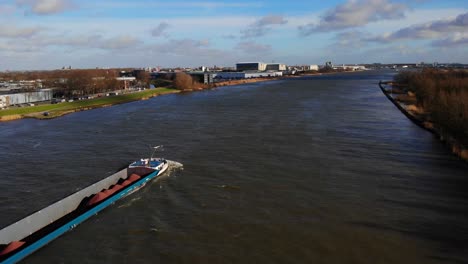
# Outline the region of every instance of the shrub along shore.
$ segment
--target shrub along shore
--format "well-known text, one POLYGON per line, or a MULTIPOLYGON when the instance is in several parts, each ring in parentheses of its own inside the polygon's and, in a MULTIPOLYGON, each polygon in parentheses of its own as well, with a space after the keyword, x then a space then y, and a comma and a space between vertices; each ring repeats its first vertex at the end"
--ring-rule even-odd
POLYGON ((115 105, 115 104, 119 104, 133 101, 149 99, 149 98, 164 94, 176 93, 180 92, 179 90, 167 88, 157 88, 138 92, 104 97, 100 97, 93 99, 59 103, 55 104, 47 104, 35 106, 14 108, 0 111, 0 121, 6 121, 24 118, 29 118, 48 119, 58 117, 70 113, 115 105))
MULTIPOLYGON (((452 151, 463 159, 468 160, 468 71, 464 70, 448 70, 424 69, 423 71, 413 72, 409 71, 400 73, 395 76, 392 89, 393 97, 402 107, 402 111, 406 111, 414 120, 427 129, 433 132, 437 135, 451 147, 452 151)), ((390 91, 384 89, 384 92, 389 93, 390 91)))

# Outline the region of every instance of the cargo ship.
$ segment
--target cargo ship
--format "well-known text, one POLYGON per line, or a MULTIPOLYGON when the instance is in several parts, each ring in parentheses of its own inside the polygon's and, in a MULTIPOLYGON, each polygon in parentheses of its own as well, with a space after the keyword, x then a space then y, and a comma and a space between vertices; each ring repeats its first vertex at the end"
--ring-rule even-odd
POLYGON ((67 197, 20 220, 0 230, 0 263, 16 263, 78 225, 120 199, 133 193, 146 185, 149 181, 158 177, 168 169, 168 161, 162 158, 153 158, 151 154, 151 158, 141 159, 132 163, 125 168, 108 177, 72 194, 67 197))

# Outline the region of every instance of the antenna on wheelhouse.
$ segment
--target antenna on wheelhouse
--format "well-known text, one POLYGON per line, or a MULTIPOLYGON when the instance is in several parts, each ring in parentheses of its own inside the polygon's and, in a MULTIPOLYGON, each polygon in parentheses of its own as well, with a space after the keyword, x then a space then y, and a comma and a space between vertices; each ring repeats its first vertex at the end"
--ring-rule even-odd
POLYGON ((153 151, 150 158, 150 162, 153 158, 154 154, 157 150, 163 150, 163 145, 160 145, 152 147, 153 149, 153 151))

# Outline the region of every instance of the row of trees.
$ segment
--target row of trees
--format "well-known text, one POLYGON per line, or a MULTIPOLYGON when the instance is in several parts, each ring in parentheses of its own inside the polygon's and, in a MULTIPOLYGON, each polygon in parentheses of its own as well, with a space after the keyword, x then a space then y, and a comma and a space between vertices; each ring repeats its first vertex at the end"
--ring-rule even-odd
MULTIPOLYGON (((116 80, 122 70, 126 72, 132 72, 131 69, 77 69, 75 70, 63 70, 45 71, 23 72, 16 72, 0 73, 0 79, 5 81, 36 80, 41 80, 43 87, 54 88, 55 97, 71 97, 106 92, 124 88, 124 82, 116 80)), ((149 72, 141 70, 136 70, 135 76, 139 86, 146 87, 151 83, 157 86, 168 86, 172 84, 174 88, 182 90, 189 90, 194 88, 198 88, 204 86, 195 80, 188 74, 180 72, 166 76, 158 80, 151 80, 149 72)))
MULTIPOLYGON (((0 79, 6 81, 37 80, 41 80, 43 87, 50 88, 54 88, 54 97, 69 97, 106 92, 124 88, 124 83, 120 81, 116 80, 122 70, 130 73, 133 69, 77 69, 75 70, 63 70, 45 71, 23 72, 14 72, 0 73, 0 79)), ((148 72, 142 71, 137 71, 136 78, 139 85, 143 87, 149 87, 150 77, 148 72)))
POLYGON ((429 112, 431 119, 446 132, 453 136, 463 144, 468 145, 468 71, 460 70, 448 70, 424 69, 423 71, 417 72, 402 72, 395 76, 394 80, 398 83, 406 86, 408 90, 415 93, 418 105, 422 107, 429 112))
POLYGON ((176 89, 181 90, 190 90, 196 88, 201 88, 205 86, 196 80, 190 75, 186 73, 182 72, 178 72, 174 74, 173 73, 169 73, 164 75, 160 75, 158 79, 150 81, 156 86, 170 86, 176 89))
POLYGON ((54 84, 58 89, 55 90, 57 96, 71 97, 76 96, 83 96, 83 95, 100 93, 114 90, 119 89, 119 83, 116 79, 118 72, 114 71, 86 70, 70 70, 66 75, 66 77, 63 77, 62 81, 56 82, 54 84))

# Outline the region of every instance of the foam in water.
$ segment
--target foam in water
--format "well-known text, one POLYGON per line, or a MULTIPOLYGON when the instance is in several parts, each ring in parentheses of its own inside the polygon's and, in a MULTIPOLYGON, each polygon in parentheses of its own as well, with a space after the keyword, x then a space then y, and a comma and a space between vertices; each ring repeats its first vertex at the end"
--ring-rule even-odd
POLYGON ((168 171, 171 172, 175 171, 176 170, 183 170, 183 164, 175 161, 167 160, 168 164, 168 171))
MULTIPOLYGON (((180 163, 175 161, 167 160, 168 164, 168 168, 165 174, 166 176, 164 177, 167 177, 171 175, 171 173, 177 170, 182 170, 183 168, 183 164, 180 163)), ((131 206, 133 203, 141 199, 141 195, 137 197, 133 198, 129 201, 124 204, 119 206, 118 208, 123 208, 131 206)), ((162 188, 162 185, 160 185, 160 188, 162 188)), ((156 182, 158 181, 155 181, 152 183, 156 182)))
POLYGON ((138 196, 133 198, 129 201, 127 201, 123 204, 117 207, 120 208, 124 208, 129 207, 135 202, 141 199, 141 196, 138 196))

